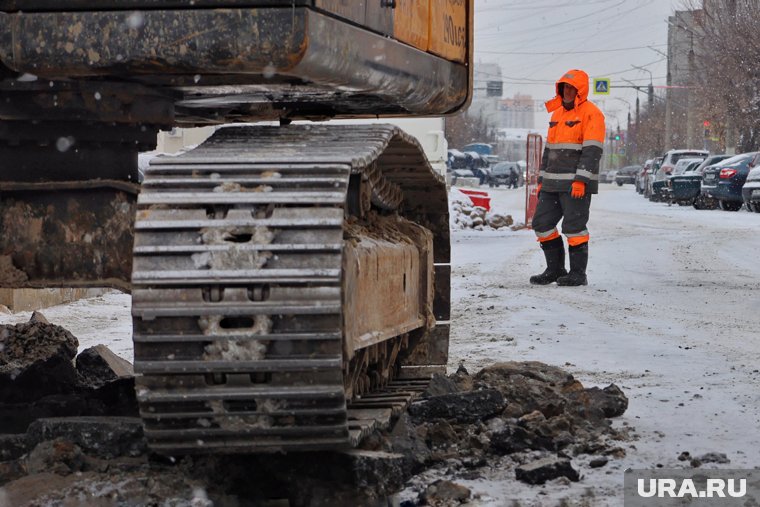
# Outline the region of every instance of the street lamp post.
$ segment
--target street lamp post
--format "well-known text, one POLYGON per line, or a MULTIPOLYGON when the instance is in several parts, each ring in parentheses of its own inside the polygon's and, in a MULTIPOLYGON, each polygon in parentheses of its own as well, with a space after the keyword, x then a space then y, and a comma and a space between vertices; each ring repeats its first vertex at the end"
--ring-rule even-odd
POLYGON ((634 65, 630 65, 634 68, 649 73, 650 79, 650 83, 647 89, 648 99, 648 106, 650 109, 653 107, 654 97, 653 76, 652 72, 644 67, 634 65))
POLYGON ((633 145, 632 138, 638 133, 636 132, 632 137, 631 126, 631 103, 625 99, 618 97, 614 97, 614 99, 625 103, 628 105, 627 126, 626 130, 625 149, 626 150, 624 158, 628 164, 630 161, 635 159, 632 147, 633 145))
POLYGON ((638 93, 640 92, 642 87, 637 85, 633 82, 624 78, 620 78, 624 81, 630 84, 632 88, 633 88, 637 91, 636 98, 635 112, 636 116, 636 128, 638 129, 639 124, 640 120, 640 101, 638 93))
MULTIPOLYGON (((609 148, 608 152, 609 154, 608 161, 609 159, 607 170, 611 170, 617 159, 615 155, 615 148, 617 147, 617 143, 615 137, 616 132, 611 129, 607 134, 607 139, 609 148)), ((605 101, 599 101, 598 105, 602 110, 607 118, 617 118, 617 114, 619 113, 619 109, 608 107, 610 105, 605 101)), ((607 126, 611 125, 608 121, 607 126)), ((619 121, 618 123, 618 132, 619 130, 619 121)))

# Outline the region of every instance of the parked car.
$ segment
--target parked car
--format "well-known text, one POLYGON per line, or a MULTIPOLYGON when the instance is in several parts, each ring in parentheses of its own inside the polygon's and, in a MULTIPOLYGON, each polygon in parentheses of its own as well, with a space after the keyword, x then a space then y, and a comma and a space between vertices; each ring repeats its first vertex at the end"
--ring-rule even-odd
POLYGON ((663 157, 659 157, 654 159, 652 165, 647 174, 646 177, 644 196, 650 200, 653 192, 653 184, 655 179, 655 175, 663 161, 663 157))
POLYGON ((463 178, 476 178, 475 174, 471 170, 467 169, 455 169, 451 171, 451 184, 454 185, 458 182, 456 181, 463 178))
POLYGON ((519 166, 516 162, 499 162, 491 169, 487 181, 490 187, 499 187, 500 185, 504 185, 508 188, 516 188, 519 186, 521 178, 520 176, 521 170, 519 166))
POLYGON ((753 212, 760 213, 760 167, 756 167, 750 171, 748 175, 745 183, 742 188, 742 194, 743 200, 746 205, 748 210, 753 212))
POLYGON ((661 180, 666 178, 666 176, 672 174, 678 161, 684 158, 699 158, 703 159, 709 157, 709 152, 705 150, 698 150, 679 149, 675 150, 670 150, 665 153, 661 166, 658 170, 659 175, 654 180, 661 180))
POLYGON ((705 168, 708 166, 714 165, 727 159, 732 157, 734 155, 722 154, 712 155, 703 160, 701 164, 694 170, 694 175, 701 177, 705 168))
POLYGON ((698 158, 705 159, 710 153, 704 150, 690 150, 680 149, 678 150, 670 150, 666 152, 661 163, 654 176, 649 197, 651 201, 659 202, 669 200, 669 196, 667 190, 667 179, 673 172, 678 161, 685 158, 698 158))
MULTIPOLYGON (((689 187, 683 185, 683 178, 688 178, 704 160, 700 159, 683 159, 676 164, 678 165, 685 161, 689 162, 682 171, 678 166, 674 171, 674 174, 668 177, 666 190, 670 204, 675 203, 683 206, 692 205, 696 194, 692 194, 689 187)), ((699 192, 699 188, 697 185, 697 195, 699 192)))
POLYGON ((636 176, 639 172, 641 170, 641 166, 636 165, 632 166, 627 166, 620 169, 617 173, 615 177, 615 181, 619 187, 625 184, 634 184, 636 176))
MULTIPOLYGON (((688 167, 694 168, 702 162, 705 157, 691 157, 689 158, 683 158, 679 159, 670 175, 666 175, 664 186, 661 191, 664 200, 672 204, 674 201, 672 187, 672 179, 674 176, 678 176, 684 173, 688 167)), ((679 204, 683 204, 683 202, 679 200, 679 204)))
POLYGON ((447 170, 450 171, 458 169, 467 169, 467 159, 466 155, 462 152, 458 150, 454 149, 449 149, 447 153, 447 170))
POLYGON ((652 186, 652 192, 649 198, 650 201, 655 202, 665 202, 669 201, 669 196, 667 190, 667 180, 663 179, 664 180, 657 180, 653 181, 652 186))
POLYGON ((611 170, 606 172, 606 179, 602 182, 607 183, 613 183, 617 174, 618 170, 611 170))
POLYGON ((637 193, 642 194, 646 187, 646 176, 653 163, 654 159, 647 159, 636 174, 634 183, 637 193))
POLYGON ((708 157, 689 157, 687 158, 681 158, 676 164, 670 176, 669 177, 682 174, 686 171, 689 166, 696 167, 700 163, 708 157))
POLYGON ((702 173, 706 167, 711 166, 731 157, 730 155, 723 154, 719 155, 712 155, 697 163, 693 162, 689 165, 683 173, 669 177, 669 183, 671 194, 671 199, 679 204, 684 205, 692 204, 696 209, 703 209, 712 208, 716 207, 703 199, 700 195, 702 177, 702 173))
POLYGON ((712 166, 705 168, 702 177, 701 194, 717 201, 720 208, 727 211, 738 211, 743 203, 742 188, 751 169, 760 162, 760 152, 751 152, 734 156, 712 166))
POLYGON ((490 164, 486 158, 478 153, 473 151, 466 151, 464 154, 467 160, 467 168, 478 178, 481 185, 484 184, 490 171, 490 164))
POLYGON ((490 166, 492 166, 499 162, 499 157, 496 155, 484 155, 486 156, 482 156, 487 162, 490 166))

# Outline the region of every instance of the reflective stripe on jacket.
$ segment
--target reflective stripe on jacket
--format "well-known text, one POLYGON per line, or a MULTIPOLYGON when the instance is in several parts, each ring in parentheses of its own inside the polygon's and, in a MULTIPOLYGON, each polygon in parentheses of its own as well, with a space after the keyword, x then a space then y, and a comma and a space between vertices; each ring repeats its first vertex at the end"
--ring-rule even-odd
POLYGON ((605 136, 605 127, 604 116, 597 106, 587 100, 589 85, 588 75, 583 71, 575 69, 567 72, 557 82, 555 87, 557 95, 545 104, 548 111, 552 113, 546 143, 540 168, 539 179, 543 190, 550 192, 569 192, 573 181, 580 181, 586 183, 586 192, 594 194, 598 192, 599 163, 602 155, 605 136), (559 86, 563 83, 570 84, 578 90, 574 108, 568 111, 563 106, 559 86))

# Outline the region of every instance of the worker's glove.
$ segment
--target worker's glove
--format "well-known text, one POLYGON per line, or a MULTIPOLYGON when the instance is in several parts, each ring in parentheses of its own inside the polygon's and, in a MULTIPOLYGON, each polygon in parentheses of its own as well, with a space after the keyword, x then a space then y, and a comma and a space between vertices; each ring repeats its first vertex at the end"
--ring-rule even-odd
POLYGON ((571 197, 578 199, 585 197, 586 186, 585 182, 577 181, 573 181, 572 184, 571 197))

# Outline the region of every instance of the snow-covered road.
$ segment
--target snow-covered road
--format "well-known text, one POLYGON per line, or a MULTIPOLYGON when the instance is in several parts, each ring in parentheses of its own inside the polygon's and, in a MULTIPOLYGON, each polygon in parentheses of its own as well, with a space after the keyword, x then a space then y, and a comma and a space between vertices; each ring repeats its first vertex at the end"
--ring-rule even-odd
MULTIPOLYGON (((648 202, 629 186, 602 185, 600 194, 592 199, 590 256, 587 287, 529 286, 528 277, 543 270, 543 256, 531 231, 505 232, 454 231, 453 236, 453 312, 450 368, 462 360, 470 372, 496 360, 537 360, 565 367, 587 386, 617 383, 630 398, 629 410, 616 424, 634 426, 640 438, 627 449, 628 457, 611 463, 609 468, 589 472, 586 479, 564 493, 572 499, 592 483, 598 488, 597 497, 615 493, 621 485, 624 468, 681 467, 686 464, 676 459, 683 450, 697 456, 711 451, 727 453, 733 468, 760 467, 760 296, 760 261, 760 213, 711 211, 648 202)), ((491 191, 496 211, 512 212, 518 222, 523 220, 524 189, 491 191)), ((516 491, 512 477, 501 485, 481 484, 494 498, 530 500, 536 491, 516 491)), ((610 505, 623 503, 619 496, 610 505)))
MULTIPOLYGON (((727 453, 733 468, 760 467, 760 304, 758 289, 760 277, 760 214, 746 212, 700 211, 684 207, 650 203, 634 192, 632 186, 602 185, 601 193, 592 201, 589 286, 580 288, 538 287, 528 285, 528 277, 543 270, 543 257, 531 231, 454 231, 453 236, 453 317, 450 367, 454 370, 461 361, 471 372, 498 360, 536 360, 565 367, 587 386, 617 383, 631 399, 628 411, 615 424, 633 426, 640 439, 624 445, 628 455, 594 471, 580 463, 586 478, 572 485, 550 484, 539 488, 516 483, 513 472, 499 474, 498 470, 485 480, 461 481, 482 497, 475 505, 508 505, 514 499, 522 505, 555 505, 560 498, 585 499, 583 504, 619 505, 624 468, 686 466, 676 458, 683 450, 697 456, 711 451, 727 453)), ((129 296, 116 293, 43 311, 51 322, 67 327, 80 339, 81 349, 101 342, 131 361, 129 296)), ((524 189, 491 191, 495 211, 511 213, 518 222, 523 220, 524 189)), ((0 324, 26 321, 30 314, 0 315, 0 324)))

